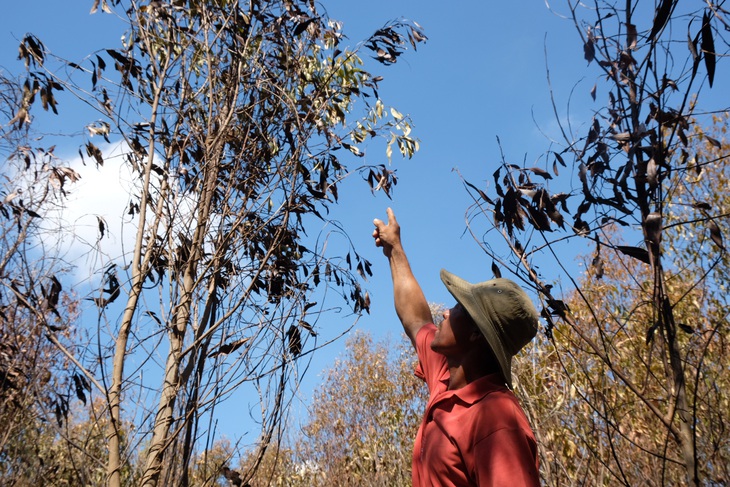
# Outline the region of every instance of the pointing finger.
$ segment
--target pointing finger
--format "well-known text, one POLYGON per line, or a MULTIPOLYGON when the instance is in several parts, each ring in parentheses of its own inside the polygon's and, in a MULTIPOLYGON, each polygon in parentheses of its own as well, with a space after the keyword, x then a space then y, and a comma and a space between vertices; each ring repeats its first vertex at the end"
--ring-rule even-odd
POLYGON ((387 210, 388 220, 388 224, 397 223, 394 213, 392 209, 393 208, 388 207, 387 210))

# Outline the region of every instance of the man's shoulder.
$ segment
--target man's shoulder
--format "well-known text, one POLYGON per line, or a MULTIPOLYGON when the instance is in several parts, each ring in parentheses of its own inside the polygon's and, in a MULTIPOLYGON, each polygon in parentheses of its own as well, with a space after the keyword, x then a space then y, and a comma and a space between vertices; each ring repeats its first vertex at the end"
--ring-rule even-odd
POLYGON ((494 431, 505 428, 531 430, 527 417, 518 400, 514 393, 506 387, 498 387, 486 394, 479 402, 475 404, 476 408, 473 412, 480 421, 484 423, 488 430, 494 431))

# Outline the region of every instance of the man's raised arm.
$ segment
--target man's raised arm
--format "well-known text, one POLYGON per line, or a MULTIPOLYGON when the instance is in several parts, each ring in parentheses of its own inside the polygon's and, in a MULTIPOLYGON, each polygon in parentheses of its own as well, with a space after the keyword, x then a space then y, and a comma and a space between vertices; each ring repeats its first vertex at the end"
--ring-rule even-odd
POLYGON ((383 248, 383 253, 389 260, 393 283, 395 308, 406 333, 413 343, 420 328, 424 325, 432 321, 431 311, 421 288, 414 276, 402 245, 400 235, 400 227, 396 220, 392 208, 387 209, 388 220, 387 224, 378 219, 374 220, 375 229, 373 233, 376 246, 383 248))

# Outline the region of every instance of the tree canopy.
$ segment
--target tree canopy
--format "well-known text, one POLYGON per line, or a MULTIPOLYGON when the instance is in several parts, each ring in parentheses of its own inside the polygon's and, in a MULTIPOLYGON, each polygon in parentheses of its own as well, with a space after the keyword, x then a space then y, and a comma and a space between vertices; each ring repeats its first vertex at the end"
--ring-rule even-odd
MULTIPOLYGON (((372 271, 337 224, 328 220, 329 207, 337 202, 342 180, 359 173, 372 190, 391 195, 396 173, 383 164, 371 165, 365 153, 368 140, 382 137, 388 159, 395 148, 408 158, 419 148, 407 116, 381 102, 377 89, 382 78, 365 70, 359 52, 365 48, 383 65, 393 64, 406 49, 427 40, 418 24, 402 20, 390 21, 354 49, 345 45, 342 27, 313 2, 300 0, 183 0, 169 2, 95 1, 91 11, 113 12, 126 20, 126 31, 119 46, 100 46, 81 62, 64 61, 43 44, 42 33, 25 35, 18 52, 28 71, 11 124, 17 132, 30 126, 32 110, 43 109, 64 116, 58 100, 74 100, 96 109, 95 119, 87 121, 78 154, 88 163, 99 166, 111 163, 99 136, 121 152, 121 163, 132 173, 127 201, 119 203, 126 231, 135 235, 132 247, 119 256, 104 253, 104 237, 117 224, 98 217, 98 269, 101 285, 91 299, 99 318, 93 338, 76 365, 83 380, 90 376, 105 406, 102 411, 109 449, 107 472, 109 485, 120 485, 123 469, 138 461, 140 485, 189 485, 189 468, 200 446, 211 439, 216 407, 239 388, 247 385, 260 408, 258 416, 261 432, 256 442, 259 458, 280 432, 291 392, 296 386, 299 360, 317 348, 317 320, 325 311, 342 306, 354 317, 369 310, 369 296, 360 283, 372 271), (326 250, 332 237, 344 237, 345 249, 336 255, 326 250)), ((62 186, 76 175, 60 170, 54 173, 62 186)), ((257 462, 244 477, 254 476, 257 462)))

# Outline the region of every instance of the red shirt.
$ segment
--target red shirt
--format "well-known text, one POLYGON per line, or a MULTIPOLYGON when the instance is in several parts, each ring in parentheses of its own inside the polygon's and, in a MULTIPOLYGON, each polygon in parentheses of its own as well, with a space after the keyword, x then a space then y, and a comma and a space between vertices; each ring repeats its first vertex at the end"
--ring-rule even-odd
POLYGON ((526 417, 515 396, 506 386, 500 374, 494 374, 483 377, 458 390, 447 390, 450 375, 445 357, 429 348, 437 328, 432 323, 419 330, 416 339, 416 348, 419 359, 416 375, 426 381, 430 395, 428 404, 414 444, 412 479, 414 487, 451 486, 539 486, 539 467, 536 442, 526 417))

